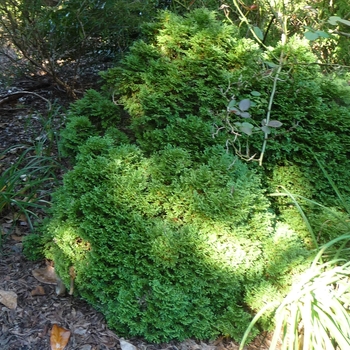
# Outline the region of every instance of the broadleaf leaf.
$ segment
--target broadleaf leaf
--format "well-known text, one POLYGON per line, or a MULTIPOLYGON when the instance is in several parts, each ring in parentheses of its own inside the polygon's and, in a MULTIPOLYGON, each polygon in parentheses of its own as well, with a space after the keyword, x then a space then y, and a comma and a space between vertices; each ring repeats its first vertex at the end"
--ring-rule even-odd
POLYGON ((262 128, 261 126, 261 130, 266 134, 270 134, 271 133, 271 129, 267 126, 263 126, 262 128))
POLYGON ((267 126, 275 128, 278 128, 282 126, 284 124, 277 120, 270 120, 268 124, 267 125, 267 126))
POLYGON ((243 118, 250 118, 251 117, 250 113, 246 112, 243 112, 239 115, 243 118))
POLYGON ((338 21, 348 26, 350 26, 350 21, 348 20, 343 19, 339 19, 338 21))
POLYGON ((246 111, 250 108, 251 104, 251 101, 248 99, 244 99, 239 102, 239 109, 242 111, 246 111))
POLYGON ((242 112, 238 109, 234 107, 230 107, 232 108, 229 108, 229 112, 232 113, 237 114, 235 115, 240 115, 241 113, 242 112))
POLYGON ((261 93, 257 91, 252 91, 249 93, 253 96, 257 96, 255 97, 261 96, 261 93))
POLYGON ((332 25, 337 25, 337 23, 341 18, 337 16, 332 16, 328 19, 328 23, 330 23, 332 25))
POLYGON ((52 328, 51 333, 50 340, 51 350, 64 350, 64 349, 68 343, 71 333, 70 331, 57 325, 58 324, 54 324, 52 328))
POLYGON ((254 32, 259 39, 262 40, 264 39, 264 35, 260 28, 256 26, 254 26, 253 29, 254 32))
POLYGON ((311 41, 315 40, 319 38, 319 35, 317 33, 309 31, 308 31, 304 33, 304 35, 306 39, 311 41))
POLYGON ((248 135, 251 135, 253 132, 254 127, 251 123, 245 122, 243 122, 240 127, 240 130, 244 133, 248 135))
POLYGON ((236 100, 232 99, 229 103, 228 105, 228 109, 229 109, 235 106, 236 104, 236 100))

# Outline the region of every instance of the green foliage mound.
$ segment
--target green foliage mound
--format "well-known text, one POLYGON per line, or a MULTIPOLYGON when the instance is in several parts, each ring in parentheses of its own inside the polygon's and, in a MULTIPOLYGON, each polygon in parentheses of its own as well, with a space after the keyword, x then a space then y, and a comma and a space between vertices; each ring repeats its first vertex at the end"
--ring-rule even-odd
POLYGON ((85 92, 84 97, 71 105, 67 117, 66 128, 60 132, 60 148, 63 155, 74 158, 77 154, 79 150, 79 146, 83 145, 90 136, 96 136, 102 134, 109 134, 113 137, 116 144, 123 143, 128 143, 128 137, 116 127, 121 124, 121 112, 120 107, 116 105, 109 99, 97 91, 91 89, 85 92))
MULTIPOLYGON (((256 126, 258 130, 251 135, 241 135, 234 145, 238 149, 238 141, 242 146, 242 154, 248 141, 251 156, 255 154, 259 155, 262 148, 263 134, 260 129, 262 120, 266 117, 273 81, 276 71, 274 64, 279 64, 275 57, 280 57, 282 48, 285 56, 277 83, 276 92, 272 101, 271 120, 276 120, 284 124, 269 134, 263 164, 271 190, 275 191, 278 185, 287 186, 292 193, 303 193, 309 198, 330 206, 334 205, 334 193, 328 181, 320 170, 313 153, 319 157, 342 193, 349 195, 349 187, 350 175, 348 170, 350 166, 348 147, 350 140, 348 131, 350 127, 350 89, 347 79, 336 78, 332 75, 323 75, 317 63, 317 57, 312 53, 307 41, 293 36, 284 47, 279 46, 269 52, 264 53, 263 58, 265 64, 257 74, 248 78, 240 87, 233 87, 231 91, 237 101, 248 98, 253 102, 249 111, 251 118, 243 119, 232 113, 227 117, 232 126, 237 121, 247 121, 256 126), (258 91, 259 97, 252 96, 251 91, 258 91)), ((234 139, 235 135, 228 137, 234 139)))
POLYGON ((129 145, 115 147, 111 138, 90 137, 78 154, 76 167, 65 175, 63 187, 56 191, 52 219, 46 226, 43 239, 46 257, 54 260, 57 272, 69 286, 69 267, 74 266, 76 272, 75 287, 79 294, 104 313, 111 327, 121 335, 141 336, 149 341, 158 342, 192 337, 200 339, 213 338, 220 334, 229 335, 238 340, 242 335, 250 319, 247 306, 244 301, 246 290, 256 288, 260 294, 281 290, 279 283, 282 270, 285 278, 290 266, 305 253, 293 234, 283 238, 276 236, 274 229, 274 217, 269 211, 269 204, 261 187, 259 176, 220 147, 209 147, 194 159, 189 151, 181 148, 169 146, 147 158, 137 146, 129 145), (286 248, 298 250, 299 254, 279 255, 275 262, 273 252, 286 248), (269 277, 261 287, 264 276, 267 257, 269 261, 269 277))
POLYGON ((169 12, 161 12, 157 22, 144 27, 145 39, 134 44, 120 66, 113 68, 102 74, 105 81, 105 90, 113 93, 118 102, 127 110, 131 117, 131 128, 136 135, 137 141, 143 150, 150 152, 159 149, 159 144, 171 143, 183 147, 190 147, 192 140, 197 148, 202 145, 202 150, 213 143, 211 132, 206 132, 207 137, 201 136, 196 132, 197 140, 188 137, 184 142, 182 135, 192 133, 187 127, 197 125, 195 129, 211 130, 213 122, 220 122, 216 115, 226 107, 226 98, 219 89, 225 91, 230 83, 238 85, 254 73, 258 66, 259 48, 252 40, 238 38, 238 31, 235 26, 224 24, 216 19, 216 14, 205 9, 197 9, 182 17, 169 12), (191 122, 183 124, 180 120, 190 118, 191 122))
MULTIPOLYGON (((238 102, 246 97, 253 101, 250 111, 252 118, 244 119, 231 113, 229 120, 232 126, 236 122, 248 121, 259 127, 266 116, 278 59, 283 49, 285 57, 272 104, 271 118, 284 124, 270 134, 264 157, 264 164, 268 177, 272 178, 279 168, 290 164, 299 168, 302 175, 311 180, 312 191, 311 197, 324 204, 334 205, 333 192, 328 182, 319 171, 311 151, 323 158, 327 169, 343 193, 348 193, 349 173, 348 145, 350 141, 346 131, 350 126, 350 88, 347 81, 323 75, 307 40, 294 36, 290 38, 288 44, 263 53, 251 40, 239 38, 237 27, 224 24, 217 20, 214 12, 198 9, 182 17, 166 12, 161 13, 157 22, 144 28, 146 39, 135 43, 121 65, 102 74, 105 80, 104 90, 112 94, 131 116, 131 127, 141 148, 147 152, 158 150, 168 143, 196 151, 215 144, 224 145, 229 138, 238 138, 222 131, 223 122, 226 117, 226 107, 233 94, 238 102), (258 92, 261 97, 252 96, 251 92, 258 92)), ((261 152, 264 135, 260 130, 255 134, 238 136, 243 150, 249 144, 250 156, 261 152)), ((285 185, 290 179, 286 179, 279 184, 285 185)), ((239 148, 236 141, 234 152, 239 148)))

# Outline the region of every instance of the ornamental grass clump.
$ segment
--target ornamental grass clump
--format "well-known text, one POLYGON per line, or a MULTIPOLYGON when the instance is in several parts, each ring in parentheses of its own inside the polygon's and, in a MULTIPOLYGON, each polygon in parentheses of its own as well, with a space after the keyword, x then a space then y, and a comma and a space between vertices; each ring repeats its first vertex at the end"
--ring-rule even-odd
MULTIPOLYGON (((305 350, 332 349, 347 350, 350 346, 350 317, 349 313, 350 297, 350 286, 349 282, 350 268, 350 263, 343 259, 333 259, 322 264, 322 255, 329 248, 341 241, 349 242, 350 238, 348 233, 336 239, 323 246, 310 268, 303 273, 292 287, 288 294, 277 308, 275 312, 275 327, 270 348, 272 350, 281 348, 286 350, 301 349, 305 350)), ((258 313, 251 325, 270 308, 276 306, 276 302, 269 304, 258 313)), ((244 337, 240 349, 243 349, 246 340, 244 337)), ((246 336, 250 329, 248 328, 246 336)))
POLYGON ((9 148, 0 153, 0 159, 5 159, 10 154, 14 154, 20 152, 15 161, 4 165, 4 169, 0 175, 0 214, 4 215, 10 212, 14 213, 15 222, 23 214, 30 228, 33 229, 33 220, 37 215, 37 211, 41 211, 47 208, 49 196, 49 189, 54 186, 57 182, 56 172, 58 163, 52 157, 39 154, 35 154, 36 146, 28 147, 22 145, 18 145, 9 148))
POLYGON ((313 154, 320 169, 334 191, 337 199, 342 208, 328 208, 304 197, 292 194, 284 188, 284 193, 277 193, 278 196, 284 195, 289 197, 295 205, 310 232, 315 247, 313 260, 305 271, 299 275, 282 301, 274 300, 260 309, 248 327, 241 342, 240 349, 243 349, 250 331, 257 321, 262 318, 267 311, 274 309, 274 328, 272 340, 270 346, 270 350, 281 349, 292 350, 296 349, 311 350, 325 349, 344 350, 350 348, 350 315, 349 311, 350 299, 350 285, 349 281, 350 269, 349 257, 350 227, 349 220, 350 208, 346 199, 341 193, 319 158, 313 154), (300 199, 304 202, 312 202, 314 206, 321 207, 333 220, 328 220, 327 224, 339 230, 337 237, 319 246, 318 238, 315 234, 313 222, 308 220, 308 216, 298 201, 300 199))
POLYGON ((104 314, 110 326, 121 335, 143 337, 153 343, 185 338, 211 339, 223 333, 239 340, 251 318, 249 307, 244 301, 246 289, 260 284, 263 280, 277 291, 280 280, 276 279, 279 271, 272 271, 272 267, 283 266, 283 275, 289 274, 288 264, 292 264, 305 253, 292 236, 280 241, 274 231, 274 217, 269 210, 269 203, 260 184, 260 176, 248 169, 247 165, 236 159, 221 147, 211 147, 193 157, 190 151, 178 147, 168 146, 150 156, 145 156, 139 148, 132 145, 115 147, 111 138, 92 137, 81 147, 75 168, 64 176, 64 185, 54 194, 53 216, 46 226, 42 240, 47 258, 54 261, 56 270, 68 287, 71 281, 70 271, 73 265, 76 275, 74 280, 75 291, 104 314), (283 250, 287 243, 300 254, 286 256, 284 264, 275 260, 270 248, 283 250), (271 270, 269 279, 264 278, 267 255, 271 270))

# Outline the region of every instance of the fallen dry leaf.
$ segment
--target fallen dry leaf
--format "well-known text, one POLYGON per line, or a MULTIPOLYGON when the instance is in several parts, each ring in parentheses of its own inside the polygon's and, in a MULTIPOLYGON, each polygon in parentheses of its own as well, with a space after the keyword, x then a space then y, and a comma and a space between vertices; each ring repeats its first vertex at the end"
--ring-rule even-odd
POLYGON ((31 291, 31 295, 34 296, 40 296, 45 295, 45 291, 43 287, 41 286, 36 286, 34 290, 31 291))
POLYGON ((63 350, 66 346, 68 343, 71 333, 70 331, 57 325, 58 324, 54 324, 52 328, 51 333, 50 340, 51 350, 63 350))
POLYGON ((19 236, 14 234, 10 236, 11 238, 12 239, 17 242, 21 242, 23 241, 23 237, 25 236, 19 236))
POLYGON ((48 284, 57 284, 57 282, 58 276, 56 275, 54 267, 50 266, 46 266, 45 268, 41 268, 33 270, 32 273, 35 278, 40 282, 48 284))
POLYGON ((4 305, 10 309, 16 309, 17 305, 17 295, 15 292, 11 291, 0 290, 0 303, 4 305))

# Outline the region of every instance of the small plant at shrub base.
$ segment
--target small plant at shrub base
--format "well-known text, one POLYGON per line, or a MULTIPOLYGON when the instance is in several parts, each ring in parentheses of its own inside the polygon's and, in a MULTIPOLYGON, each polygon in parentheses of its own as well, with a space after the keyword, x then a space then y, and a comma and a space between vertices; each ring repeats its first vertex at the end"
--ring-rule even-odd
POLYGON ((44 257, 44 246, 42 243, 42 235, 33 233, 24 237, 23 244, 23 253, 26 257, 28 259, 34 261, 38 260, 42 260, 44 257))
POLYGON ((55 172, 58 164, 54 161, 52 157, 39 154, 35 154, 36 146, 26 147, 22 145, 18 145, 11 147, 0 153, 0 157, 6 158, 7 153, 12 152, 14 153, 19 150, 23 150, 14 163, 8 165, 6 169, 0 174, 0 214, 9 211, 17 212, 17 218, 21 212, 25 216, 30 228, 33 229, 33 223, 32 219, 36 216, 35 210, 45 210, 48 204, 46 200, 48 194, 44 187, 52 187, 53 183, 58 183, 55 172))
MULTIPOLYGON (((269 211, 269 204, 260 185, 259 176, 248 170, 246 165, 225 152, 221 147, 208 148, 194 158, 188 150, 169 146, 147 158, 137 147, 129 145, 115 147, 112 140, 108 138, 91 137, 80 149, 75 168, 66 174, 63 187, 56 192, 52 218, 45 228, 44 238, 46 258, 54 259, 56 270, 65 282, 69 284, 69 267, 74 266, 76 273, 76 290, 87 300, 104 313, 110 326, 122 335, 141 336, 149 341, 157 342, 194 337, 200 339, 211 339, 223 333, 239 340, 250 319, 249 309, 244 303, 244 295, 247 288, 259 285, 264 279, 267 255, 272 266, 276 263, 268 250, 286 247, 286 241, 279 240, 274 231, 274 217, 269 211)), ((279 287, 278 270, 267 283, 279 287)), ((293 263, 295 256, 287 256, 282 272, 287 275, 286 265, 293 263)), ((298 249, 301 256, 306 250, 300 245, 293 244, 293 249, 298 249)))

